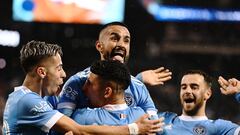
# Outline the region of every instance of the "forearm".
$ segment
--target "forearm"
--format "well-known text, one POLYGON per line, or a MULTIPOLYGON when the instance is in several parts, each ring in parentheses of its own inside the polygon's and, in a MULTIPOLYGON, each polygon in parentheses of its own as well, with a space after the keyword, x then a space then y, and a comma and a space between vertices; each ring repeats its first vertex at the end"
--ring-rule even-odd
POLYGON ((79 129, 80 130, 85 132, 83 133, 90 134, 96 134, 111 135, 129 135, 129 130, 127 125, 123 126, 105 126, 89 125, 81 125, 79 129))
POLYGON ((107 126, 89 125, 80 125, 76 123, 76 122, 69 118, 65 116, 63 116, 63 117, 59 119, 55 125, 53 126, 53 130, 54 130, 61 133, 66 133, 71 130, 74 135, 87 135, 96 134, 113 135, 124 135, 129 134, 129 130, 127 125, 123 126, 107 126))

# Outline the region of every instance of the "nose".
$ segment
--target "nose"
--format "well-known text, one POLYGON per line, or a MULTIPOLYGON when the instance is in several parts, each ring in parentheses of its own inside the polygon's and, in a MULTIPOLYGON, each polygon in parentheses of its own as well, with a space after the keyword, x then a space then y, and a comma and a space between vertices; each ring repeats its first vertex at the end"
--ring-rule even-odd
POLYGON ((62 70, 62 77, 61 75, 62 78, 66 78, 66 74, 64 70, 62 70))
POLYGON ((120 39, 117 44, 117 46, 119 46, 124 47, 125 45, 124 41, 121 39, 120 39))
POLYGON ((191 93, 192 90, 190 86, 188 86, 185 91, 187 93, 191 93))

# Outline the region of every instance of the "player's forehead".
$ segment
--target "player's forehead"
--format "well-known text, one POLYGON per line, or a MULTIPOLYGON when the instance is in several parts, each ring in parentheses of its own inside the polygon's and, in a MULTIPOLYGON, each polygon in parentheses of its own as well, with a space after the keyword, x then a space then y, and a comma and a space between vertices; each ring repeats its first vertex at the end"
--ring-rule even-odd
POLYGON ((125 27, 120 25, 113 25, 109 26, 102 30, 101 34, 104 35, 111 35, 115 33, 116 34, 118 34, 122 36, 128 36, 130 39, 130 34, 129 30, 125 27))
POLYGON ((204 83, 204 77, 202 75, 196 74, 188 74, 183 76, 181 81, 181 85, 185 85, 196 84, 200 85, 204 83))
POLYGON ((59 53, 56 53, 58 54, 45 58, 39 62, 39 65, 48 66, 52 66, 57 67, 62 65, 61 55, 60 57, 59 53))

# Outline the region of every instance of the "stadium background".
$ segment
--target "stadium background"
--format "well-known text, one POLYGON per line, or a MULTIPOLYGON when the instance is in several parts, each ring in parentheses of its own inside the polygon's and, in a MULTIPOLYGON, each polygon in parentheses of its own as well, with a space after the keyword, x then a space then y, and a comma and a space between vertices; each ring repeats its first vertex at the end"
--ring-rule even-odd
MULTIPOLYGON (((144 7, 141 0, 125 0, 124 22, 129 26, 132 38, 131 43, 131 54, 128 65, 133 75, 145 69, 154 68, 161 66, 168 68, 173 72, 172 79, 162 86, 156 86, 152 87, 148 86, 150 92, 159 111, 172 111, 181 114, 181 109, 178 96, 179 94, 179 85, 180 73, 189 69, 200 69, 205 71, 211 75, 214 79, 214 85, 213 87, 214 93, 207 107, 207 113, 209 117, 213 119, 220 118, 227 119, 240 124, 240 108, 232 96, 225 96, 221 95, 217 81, 217 77, 221 75, 227 78, 234 77, 240 79, 239 75, 240 63, 240 21, 157 21, 144 7)), ((0 29, 5 30, 17 30, 20 34, 20 42, 18 47, 12 47, 0 45, 0 121, 2 124, 2 116, 3 110, 8 94, 12 91, 14 86, 21 85, 24 75, 19 64, 19 50, 23 44, 33 39, 40 40, 52 43, 56 43, 62 46, 64 53, 63 59, 64 67, 68 77, 90 65, 95 60, 99 59, 99 55, 95 48, 95 42, 98 32, 102 25, 98 24, 57 23, 35 22, 28 22, 14 21, 12 18, 12 0, 0 0, 0 29), (6 64, 1 60, 5 60, 6 64)), ((162 4, 178 6, 216 9, 225 10, 240 10, 240 2, 237 0, 213 0, 209 1, 195 0, 190 1, 186 0, 162 0, 162 4)))

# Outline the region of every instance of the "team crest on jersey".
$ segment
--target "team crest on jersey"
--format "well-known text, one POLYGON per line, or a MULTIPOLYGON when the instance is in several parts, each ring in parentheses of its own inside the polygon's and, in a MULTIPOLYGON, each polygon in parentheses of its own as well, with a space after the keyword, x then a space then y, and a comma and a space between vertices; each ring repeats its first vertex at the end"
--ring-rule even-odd
POLYGON ((206 135, 207 132, 205 127, 201 125, 196 125, 193 129, 193 131, 194 135, 206 135))
POLYGON ((124 97, 126 102, 128 106, 132 106, 134 102, 134 99, 131 94, 127 93, 125 93, 125 97, 124 97))

